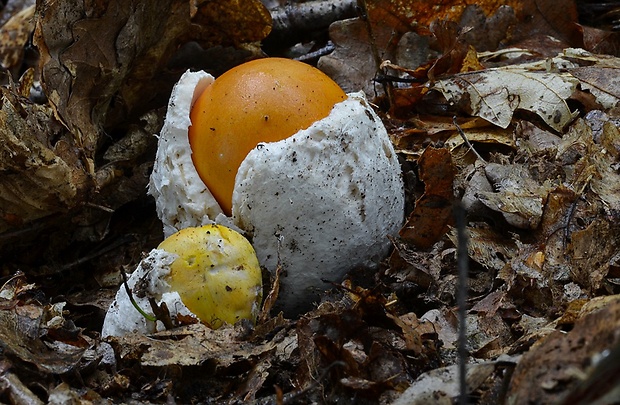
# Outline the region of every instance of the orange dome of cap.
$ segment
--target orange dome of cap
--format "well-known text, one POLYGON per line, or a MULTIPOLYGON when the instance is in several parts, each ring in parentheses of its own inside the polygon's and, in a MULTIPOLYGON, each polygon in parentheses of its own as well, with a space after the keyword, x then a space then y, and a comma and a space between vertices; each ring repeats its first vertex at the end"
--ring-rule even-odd
POLYGON ((245 63, 226 72, 205 89, 193 105, 190 115, 192 124, 189 129, 189 141, 191 146, 193 163, 199 175, 227 215, 231 214, 233 189, 238 168, 247 155, 258 143, 279 141, 311 126, 314 122, 327 117, 335 104, 346 99, 346 95, 336 83, 318 69, 301 62, 280 58, 266 58, 245 63))

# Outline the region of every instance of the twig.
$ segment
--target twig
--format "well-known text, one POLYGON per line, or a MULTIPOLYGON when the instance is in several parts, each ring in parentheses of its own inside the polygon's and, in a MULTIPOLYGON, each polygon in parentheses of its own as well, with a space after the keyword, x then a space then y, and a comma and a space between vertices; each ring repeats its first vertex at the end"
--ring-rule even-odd
POLYGON ((466 311, 468 271, 468 243, 466 231, 466 214, 465 210, 461 204, 457 203, 454 208, 454 212, 457 230, 457 255, 458 283, 457 300, 459 325, 458 334, 459 381, 460 392, 459 405, 463 405, 467 404, 467 391, 466 366, 468 355, 467 349, 466 322, 466 311))
POLYGON ((460 127, 457 122, 457 119, 455 115, 453 118, 453 122, 459 134, 463 140, 464 142, 469 148, 482 162, 487 163, 481 155, 475 150, 473 146, 467 138, 464 132, 460 127))
POLYGON ((332 22, 343 19, 354 17, 356 0, 335 0, 327 1, 323 0, 317 1, 316 0, 303 3, 287 3, 283 6, 271 10, 272 20, 272 31, 277 35, 281 35, 288 32, 297 32, 310 31, 328 27, 332 22))
POLYGON ((318 59, 323 56, 327 55, 333 52, 335 48, 334 44, 329 40, 328 43, 323 47, 313 52, 308 53, 300 56, 294 59, 299 61, 306 62, 313 60, 318 59))

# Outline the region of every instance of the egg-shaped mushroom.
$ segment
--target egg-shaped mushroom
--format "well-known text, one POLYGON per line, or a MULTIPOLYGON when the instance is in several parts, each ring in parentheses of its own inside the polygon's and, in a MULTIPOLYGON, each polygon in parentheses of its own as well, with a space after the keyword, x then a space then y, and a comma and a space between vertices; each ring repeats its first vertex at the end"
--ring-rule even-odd
MULTIPOLYGON (((148 192, 156 198, 158 214, 164 225, 164 232, 168 234, 185 227, 215 222, 237 227, 251 240, 261 265, 274 272, 279 262, 283 271, 278 305, 289 317, 307 310, 320 298, 320 293, 331 287, 328 282, 340 282, 346 273, 357 266, 374 266, 387 254, 390 244, 388 236, 396 234, 402 224, 404 213, 404 191, 400 166, 385 127, 362 93, 351 93, 341 102, 336 96, 325 117, 299 126, 300 130, 280 140, 257 137, 255 145, 241 161, 235 175, 230 217, 201 179, 195 166, 196 152, 190 145, 189 128, 197 123, 191 120, 190 112, 205 88, 213 83, 213 77, 203 72, 186 72, 173 90, 165 123, 159 137, 158 150, 148 192)), ((307 91, 306 76, 295 77, 301 91, 307 91)), ((276 71, 271 77, 273 88, 280 82, 276 71)), ((238 98, 261 97, 261 95, 237 94, 238 98)), ((295 115, 286 115, 284 119, 295 119, 295 115)), ((287 90, 296 84, 287 84, 287 90)))

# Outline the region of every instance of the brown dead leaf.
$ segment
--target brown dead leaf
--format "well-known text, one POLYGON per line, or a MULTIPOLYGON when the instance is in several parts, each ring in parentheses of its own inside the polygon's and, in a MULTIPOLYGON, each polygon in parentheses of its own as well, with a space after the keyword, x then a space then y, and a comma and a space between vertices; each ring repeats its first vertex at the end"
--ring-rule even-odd
POLYGON ((503 165, 492 163, 485 166, 485 172, 494 188, 495 192, 482 192, 478 195, 481 201, 488 207, 493 210, 501 213, 509 224, 518 228, 527 229, 536 229, 541 220, 550 185, 540 184, 531 178, 526 166, 516 164, 510 165, 503 165))
POLYGON ((513 65, 501 68, 488 69, 477 72, 462 73, 453 77, 436 82, 434 88, 442 93, 447 100, 460 106, 469 114, 481 117, 502 128, 506 128, 510 125, 515 110, 522 109, 538 115, 547 125, 559 132, 576 117, 577 113, 571 111, 566 101, 573 93, 577 85, 577 80, 571 75, 567 73, 555 73, 542 70, 543 65, 538 65, 513 65))
POLYGON ((214 330, 198 323, 156 333, 149 337, 141 335, 128 335, 121 337, 112 337, 108 339, 122 359, 129 359, 138 360, 143 367, 196 366, 210 361, 216 366, 226 368, 240 362, 255 362, 261 356, 279 347, 284 348, 278 345, 286 340, 285 345, 293 343, 292 337, 278 336, 276 340, 257 345, 242 340, 243 331, 241 326, 235 327, 226 327, 214 330))
POLYGON ((584 48, 589 51, 598 54, 608 54, 616 56, 620 55, 619 51, 620 47, 620 35, 618 32, 586 26, 582 26, 584 48))
POLYGON ((371 44, 371 38, 381 50, 381 59, 390 59, 393 54, 393 50, 384 46, 393 38, 391 29, 385 26, 377 27, 369 37, 366 22, 358 19, 339 21, 332 24, 329 29, 330 36, 335 46, 335 50, 331 54, 321 57, 317 66, 343 88, 346 93, 363 90, 368 96, 380 91, 380 86, 372 82, 379 68, 379 61, 374 57, 371 44))
MULTIPOLYGON (((392 405, 414 405, 431 404, 447 405, 458 401, 461 395, 458 380, 459 369, 457 365, 452 366, 437 368, 423 374, 405 391, 400 396, 392 405)), ((485 362, 472 365, 468 365, 466 377, 467 392, 470 393, 478 389, 492 374, 495 368, 494 362, 485 362)))
POLYGON ((166 65, 171 55, 182 43, 195 40, 205 45, 222 44, 235 44, 247 40, 258 41, 269 31, 270 17, 259 1, 229 2, 202 1, 195 4, 194 21, 190 20, 190 2, 183 0, 166 0, 157 2, 109 0, 96 5, 79 2, 42 2, 34 36, 41 53, 43 83, 47 94, 59 117, 77 138, 86 159, 92 159, 105 127, 124 121, 132 114, 140 114, 166 99, 176 78, 165 74, 166 65), (223 30, 225 24, 229 29, 223 30))
MULTIPOLYGON (((570 391, 578 386, 594 369, 596 356, 600 356, 604 351, 618 345, 619 339, 617 332, 620 327, 620 302, 616 296, 614 300, 608 300, 605 307, 583 317, 576 322, 574 328, 569 332, 555 331, 540 343, 525 354, 517 366, 508 391, 508 400, 514 403, 560 403, 562 398, 566 398, 570 391)), ((583 403, 591 403, 597 395, 605 395, 605 390, 591 390, 591 400, 583 403)), ((565 403, 576 403, 569 401, 565 403)))
POLYGON ((236 0, 192 0, 191 12, 192 22, 192 30, 187 34, 193 39, 204 45, 238 46, 242 44, 260 41, 266 37, 271 31, 271 14, 260 1, 236 0))
POLYGON ((620 244, 617 227, 612 227, 608 220, 598 219, 589 224, 585 229, 573 232, 570 237, 570 242, 567 247, 567 254, 572 258, 572 279, 580 285, 593 292, 597 291, 600 287, 609 270, 611 258, 615 255, 620 244))
POLYGON ((84 199, 86 193, 92 184, 79 158, 78 147, 73 140, 53 118, 53 114, 48 107, 30 103, 27 99, 14 94, 3 87, 0 91, 1 102, 0 113, 0 184, 0 233, 53 213, 66 211, 84 199))
MULTIPOLYGON (((468 254, 470 258, 480 264, 485 268, 497 271, 501 270, 517 252, 515 241, 505 237, 495 230, 482 224, 477 224, 473 223, 467 229, 469 243, 468 248, 468 254)), ((451 241, 456 247, 456 230, 453 230, 449 235, 451 241)))
POLYGON ((0 310, 0 340, 3 351, 20 364, 29 364, 36 367, 42 374, 64 374, 77 371, 82 357, 89 346, 88 342, 75 330, 66 332, 75 336, 77 338, 57 340, 50 331, 56 329, 54 333, 58 338, 64 334, 63 329, 67 327, 62 319, 62 315, 55 311, 56 307, 49 307, 45 308, 35 303, 27 303, 15 302, 12 307, 0 310), (56 322, 53 317, 58 317, 56 322))
POLYGON ((410 2, 406 2, 395 0, 366 0, 365 3, 369 18, 373 21, 381 22, 403 32, 409 31, 414 27, 429 27, 432 22, 438 20, 459 21, 461 18, 465 9, 471 6, 476 6, 487 16, 494 14, 502 5, 507 5, 513 7, 518 7, 520 2, 512 0, 504 1, 490 0, 484 1, 462 0, 451 0, 439 2, 428 0, 410 2))
POLYGON ((525 48, 529 48, 547 56, 553 56, 564 48, 571 47, 583 47, 583 38, 581 30, 577 23, 578 17, 575 1, 570 0, 529 0, 520 2, 519 6, 515 6, 519 23, 512 29, 512 43, 523 43, 525 48), (552 42, 543 41, 545 37, 555 38, 552 42))
POLYGON ((445 234, 452 219, 453 183, 455 171, 450 153, 447 149, 438 149, 429 146, 418 160, 420 180, 425 184, 425 194, 417 200, 414 210, 401 230, 400 235, 402 239, 423 249, 428 248, 434 244, 441 236, 445 234))
POLYGON ((0 67, 10 71, 16 76, 23 60, 25 47, 34 28, 34 20, 35 6, 33 5, 25 8, 10 18, 0 29, 0 67))

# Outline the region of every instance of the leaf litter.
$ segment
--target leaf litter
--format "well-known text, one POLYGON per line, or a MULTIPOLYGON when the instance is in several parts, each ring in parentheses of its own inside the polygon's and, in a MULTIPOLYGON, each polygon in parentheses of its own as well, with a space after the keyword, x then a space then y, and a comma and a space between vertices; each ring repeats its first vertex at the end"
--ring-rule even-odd
POLYGON ((268 35, 272 17, 260 2, 166 1, 153 5, 138 1, 126 3, 111 0, 94 4, 40 2, 31 23, 31 8, 6 23, 0 33, 16 40, 0 44, 3 68, 11 71, 2 88, 0 115, 0 247, 4 282, 0 291, 0 399, 13 403, 124 402, 333 403, 450 403, 459 397, 456 234, 451 205, 460 200, 467 209, 470 270, 465 334, 469 360, 466 384, 470 403, 611 403, 619 396, 611 376, 617 376, 620 276, 619 187, 620 138, 616 74, 618 55, 595 53, 618 45, 612 31, 579 24, 576 5, 572 1, 476 2, 451 1, 430 7, 424 2, 362 1, 362 17, 333 22, 329 31, 335 50, 317 63, 347 90, 364 89, 377 105, 402 160, 409 215, 399 235, 392 240, 395 249, 379 270, 359 269, 325 295, 316 308, 293 321, 269 312, 271 301, 256 327, 241 323, 213 331, 200 324, 189 324, 153 334, 100 339, 99 331, 122 267, 129 271, 162 238, 151 202, 143 195, 156 145, 148 134, 158 133, 170 88, 185 68, 199 68, 218 73, 261 53, 259 42, 268 35), (41 63, 33 70, 23 55, 32 28, 41 63), (32 96, 40 80, 47 100, 32 96))

